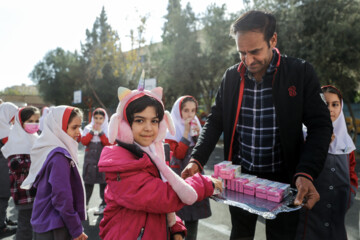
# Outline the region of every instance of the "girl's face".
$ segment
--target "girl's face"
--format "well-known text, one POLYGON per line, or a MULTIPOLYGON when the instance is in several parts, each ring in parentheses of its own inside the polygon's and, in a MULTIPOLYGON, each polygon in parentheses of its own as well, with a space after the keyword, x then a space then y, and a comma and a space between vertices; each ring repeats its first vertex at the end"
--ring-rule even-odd
POLYGON ((190 120, 194 119, 196 112, 196 106, 195 102, 191 101, 186 101, 188 102, 185 102, 183 107, 181 111, 181 115, 183 120, 192 119, 190 120))
POLYGON ((156 111, 154 107, 150 106, 146 108, 141 112, 137 113, 134 114, 134 120, 131 127, 134 138, 134 141, 141 145, 142 146, 146 147, 152 144, 153 142, 156 138, 158 134, 159 126, 159 119, 156 115, 156 111))
POLYGON ((82 121, 82 118, 79 116, 75 116, 72 120, 68 125, 67 130, 67 134, 76 141, 79 136, 80 136, 80 129, 82 121))
POLYGON ((341 103, 339 98, 337 94, 326 92, 324 94, 328 108, 330 112, 330 116, 332 121, 333 122, 337 119, 341 112, 341 103))
POLYGON ((29 119, 24 122, 23 121, 22 127, 24 128, 25 123, 39 123, 40 114, 36 113, 32 115, 29 119))
POLYGON ((105 119, 103 115, 99 114, 95 114, 97 115, 94 115, 94 119, 95 123, 96 124, 100 126, 102 125, 105 119))

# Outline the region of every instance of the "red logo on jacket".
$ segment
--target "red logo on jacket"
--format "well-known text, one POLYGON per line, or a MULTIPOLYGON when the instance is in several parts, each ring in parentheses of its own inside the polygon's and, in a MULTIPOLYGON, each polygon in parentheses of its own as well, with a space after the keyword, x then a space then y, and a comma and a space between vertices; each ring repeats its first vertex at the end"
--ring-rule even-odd
POLYGON ((291 86, 288 88, 289 94, 289 96, 294 97, 297 95, 296 88, 295 86, 291 86))

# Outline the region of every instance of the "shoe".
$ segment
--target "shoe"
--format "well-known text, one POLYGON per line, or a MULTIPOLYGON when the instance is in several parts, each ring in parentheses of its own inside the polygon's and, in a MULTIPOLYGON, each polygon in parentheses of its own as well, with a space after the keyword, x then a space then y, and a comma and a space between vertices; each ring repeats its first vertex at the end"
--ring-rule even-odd
POLYGON ((1 229, 0 230, 0 238, 2 238, 10 236, 16 233, 17 227, 5 227, 1 229))
POLYGON ((94 212, 94 215, 99 215, 103 214, 104 210, 106 206, 107 205, 100 205, 98 210, 94 212))
POLYGON ((6 217, 5 223, 6 221, 6 225, 13 226, 17 226, 18 225, 16 221, 12 221, 11 219, 7 218, 6 217))

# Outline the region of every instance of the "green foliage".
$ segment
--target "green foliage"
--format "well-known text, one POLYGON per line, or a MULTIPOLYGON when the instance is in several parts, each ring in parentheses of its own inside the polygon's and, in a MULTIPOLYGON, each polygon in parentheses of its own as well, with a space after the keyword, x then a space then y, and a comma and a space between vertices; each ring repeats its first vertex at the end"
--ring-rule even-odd
POLYGON ((66 104, 69 105, 72 103, 74 90, 78 90, 81 85, 81 77, 78 69, 80 66, 79 54, 66 51, 60 48, 51 51, 46 54, 43 60, 36 64, 33 70, 28 76, 37 84, 40 92, 45 101, 50 102, 56 105, 66 104))
POLYGON ((297 1, 273 0, 260 3, 254 3, 255 8, 260 8, 265 7, 270 10, 276 15, 278 24, 278 45, 282 53, 301 58, 306 60, 313 64, 315 69, 322 84, 332 84, 336 86, 341 90, 346 101, 354 101, 359 83, 360 55, 360 26, 358 23, 360 20, 360 0, 311 0, 297 1))
POLYGON ((201 38, 204 42, 202 45, 202 52, 201 59, 203 70, 202 68, 200 82, 202 91, 201 91, 206 111, 210 112, 211 104, 220 85, 221 80, 224 73, 227 68, 239 61, 234 41, 229 35, 230 26, 235 16, 226 17, 226 6, 224 5, 219 7, 212 3, 207 9, 201 20, 203 29, 200 32, 201 38))
POLYGON ((163 41, 161 50, 154 54, 154 58, 157 62, 157 77, 159 85, 163 87, 166 101, 166 106, 170 108, 178 96, 188 94, 198 97, 200 92, 199 75, 201 68, 199 57, 201 53, 200 45, 197 39, 196 18, 189 4, 183 11, 179 0, 170 0, 168 6, 168 13, 165 17, 166 21, 162 37, 163 41))

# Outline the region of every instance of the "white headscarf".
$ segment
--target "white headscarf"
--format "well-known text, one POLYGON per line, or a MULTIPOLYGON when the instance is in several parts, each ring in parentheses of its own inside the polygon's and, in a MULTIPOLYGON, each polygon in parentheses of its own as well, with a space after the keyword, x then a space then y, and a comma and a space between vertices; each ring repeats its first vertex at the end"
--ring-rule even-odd
POLYGON ((338 155, 343 154, 348 154, 355 150, 356 148, 351 138, 348 133, 345 118, 343 112, 343 100, 341 103, 341 111, 338 117, 333 123, 333 130, 335 137, 335 138, 330 144, 330 146, 328 152, 332 154, 338 155))
POLYGON ((0 105, 0 140, 9 136, 11 126, 10 122, 13 117, 14 117, 18 110, 18 107, 12 103, 10 102, 5 102, 1 104, 0 105))
MULTIPOLYGON (((183 96, 179 98, 178 98, 174 104, 171 111, 171 116, 175 126, 176 132, 175 136, 171 135, 168 131, 165 139, 175 140, 173 141, 179 142, 183 136, 184 131, 185 129, 184 120, 181 116, 181 111, 180 109, 182 101, 186 98, 192 96, 183 96)), ((199 120, 197 116, 195 115, 194 119, 196 122, 201 132, 201 125, 199 120)), ((191 142, 190 146, 196 145, 195 144, 191 137, 189 132, 187 139, 191 142)))
POLYGON ((39 121, 39 128, 42 132, 43 130, 44 120, 48 113, 49 112, 49 108, 45 106, 44 108, 43 106, 42 113, 42 114, 39 121))
POLYGON ((11 129, 8 137, 8 141, 6 143, 1 149, 2 152, 5 158, 7 158, 12 155, 19 154, 30 154, 31 148, 32 148, 34 143, 39 137, 37 133, 31 134, 26 132, 22 126, 21 118, 20 116, 23 109, 22 107, 15 116, 15 121, 14 125, 11 129))
MULTIPOLYGON (((87 135, 93 128, 93 126, 95 123, 94 116, 94 112, 99 111, 99 110, 105 113, 104 121, 101 126, 102 131, 108 138, 108 123, 109 121, 108 116, 106 112, 103 108, 98 108, 96 109, 95 109, 92 115, 92 118, 90 123, 86 126, 85 127, 82 133, 82 135, 83 137, 87 135)), ((99 142, 101 141, 99 136, 96 136, 94 135, 91 141, 92 142, 99 142)))
POLYGON ((28 177, 26 178, 20 188, 26 189, 30 189, 37 175, 38 174, 47 158, 48 154, 54 149, 59 147, 67 150, 70 154, 77 168, 78 161, 77 154, 78 142, 69 136, 63 129, 63 121, 67 126, 69 114, 68 113, 72 111, 73 107, 65 106, 58 106, 56 107, 51 107, 48 114, 45 119, 43 132, 35 143, 31 151, 31 157, 32 161, 28 177), (63 120, 64 112, 67 119, 63 120))

